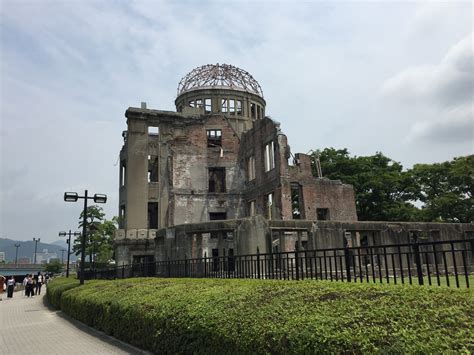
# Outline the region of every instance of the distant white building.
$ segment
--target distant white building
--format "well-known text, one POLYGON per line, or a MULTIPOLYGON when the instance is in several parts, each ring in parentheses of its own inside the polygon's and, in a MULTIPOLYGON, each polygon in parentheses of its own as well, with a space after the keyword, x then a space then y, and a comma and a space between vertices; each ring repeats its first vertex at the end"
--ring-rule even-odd
POLYGON ((43 249, 43 252, 39 253, 36 253, 36 263, 39 264, 45 264, 49 263, 51 259, 57 259, 58 257, 57 253, 50 253, 49 254, 48 249, 43 249))
POLYGON ((0 262, 4 262, 5 260, 5 252, 0 252, 0 262))

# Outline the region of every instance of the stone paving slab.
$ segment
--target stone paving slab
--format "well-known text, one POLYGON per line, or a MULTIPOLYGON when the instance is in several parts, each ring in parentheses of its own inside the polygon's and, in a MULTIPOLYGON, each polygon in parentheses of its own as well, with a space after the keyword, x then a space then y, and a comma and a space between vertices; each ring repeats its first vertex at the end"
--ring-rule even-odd
POLYGON ((4 300, 0 301, 0 354, 10 355, 55 354, 147 354, 147 353, 95 330, 79 322, 72 319, 60 311, 55 310, 47 306, 43 290, 42 295, 27 298, 23 292, 15 292, 12 299, 7 299, 4 292, 0 297, 4 300))

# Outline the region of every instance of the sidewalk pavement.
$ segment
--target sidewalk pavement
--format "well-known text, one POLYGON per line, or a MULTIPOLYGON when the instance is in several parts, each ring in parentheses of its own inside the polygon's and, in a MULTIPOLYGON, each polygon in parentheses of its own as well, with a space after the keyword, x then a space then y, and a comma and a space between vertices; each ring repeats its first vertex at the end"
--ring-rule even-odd
POLYGON ((6 293, 1 294, 3 299, 0 303, 0 354, 12 355, 51 354, 145 354, 145 353, 125 343, 119 341, 70 318, 62 312, 48 307, 45 296, 46 291, 44 287, 41 295, 28 298, 21 292, 15 292, 12 299, 7 299, 6 293))

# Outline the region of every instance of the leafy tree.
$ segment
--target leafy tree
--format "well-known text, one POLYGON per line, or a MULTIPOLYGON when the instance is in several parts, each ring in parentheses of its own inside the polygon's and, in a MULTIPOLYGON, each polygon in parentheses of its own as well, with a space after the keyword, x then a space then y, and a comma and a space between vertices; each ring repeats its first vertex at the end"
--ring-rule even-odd
POLYGON ((472 194, 474 189, 474 155, 455 158, 451 161, 441 163, 429 164, 416 164, 410 172, 418 188, 418 198, 423 204, 420 215, 423 220, 429 221, 452 222, 461 222, 468 223, 474 220, 474 202, 472 194))
MULTIPOLYGON (((86 214, 87 219, 86 244, 85 242, 86 253, 89 257, 89 261, 93 262, 106 263, 112 258, 113 252, 113 248, 112 239, 116 229, 117 221, 117 216, 110 220, 105 219, 105 214, 102 208, 96 205, 93 205, 88 207, 86 214)), ((81 254, 81 237, 75 240, 73 250, 77 256, 81 254)), ((83 212, 81 212, 79 222, 79 227, 83 228, 83 212)))
POLYGON ((401 164, 390 159, 379 152, 372 156, 351 157, 347 149, 324 148, 313 153, 313 173, 316 174, 315 160, 318 156, 321 163, 323 176, 332 179, 340 180, 345 183, 353 185, 355 193, 357 213, 360 220, 391 221, 408 221, 417 219, 418 209, 410 202, 416 199, 416 189, 409 173, 404 172, 401 164))
POLYGON ((353 186, 355 192, 357 212, 360 220, 415 221, 413 220, 448 222, 469 222, 474 220, 473 198, 472 193, 474 186, 474 156, 459 157, 447 162, 431 164, 417 164, 411 169, 404 171, 402 165, 385 156, 379 152, 372 156, 351 157, 347 149, 326 148, 313 153, 313 172, 316 176, 316 158, 320 159, 323 176, 333 179, 338 179, 353 186), (413 204, 418 201, 422 206, 418 208, 413 204))
POLYGON ((62 271, 63 267, 63 265, 60 260, 52 260, 51 262, 45 265, 44 271, 47 272, 55 273, 59 273, 62 271))

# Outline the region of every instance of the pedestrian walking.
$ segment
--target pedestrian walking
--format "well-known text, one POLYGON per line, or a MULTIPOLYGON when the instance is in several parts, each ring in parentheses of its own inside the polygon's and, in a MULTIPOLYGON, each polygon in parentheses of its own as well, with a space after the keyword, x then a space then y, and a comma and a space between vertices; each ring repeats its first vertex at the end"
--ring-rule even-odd
POLYGON ((6 278, 2 275, 0 275, 0 302, 2 299, 2 295, 6 288, 5 279, 6 278))
POLYGON ((8 278, 7 285, 7 298, 12 298, 15 286, 15 280, 14 276, 11 276, 9 280, 8 278))
POLYGON ((27 285, 28 275, 25 275, 25 276, 22 282, 24 289, 24 295, 27 296, 28 296, 27 293, 27 285))
POLYGON ((40 295, 41 293, 41 289, 43 282, 44 277, 43 276, 39 271, 36 280, 36 284, 35 295, 40 295))
POLYGON ((28 275, 26 283, 26 296, 29 297, 33 297, 34 293, 34 279, 32 274, 31 274, 29 275, 28 275))

